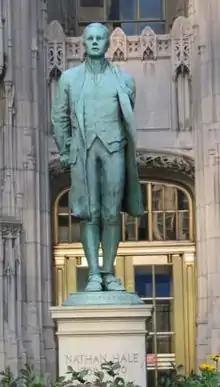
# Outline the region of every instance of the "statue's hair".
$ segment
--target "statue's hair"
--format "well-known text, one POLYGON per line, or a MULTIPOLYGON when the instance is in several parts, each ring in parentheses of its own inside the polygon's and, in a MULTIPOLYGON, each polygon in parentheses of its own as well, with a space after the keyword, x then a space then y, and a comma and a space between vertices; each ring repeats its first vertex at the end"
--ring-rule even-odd
POLYGON ((85 39, 85 36, 86 34, 89 30, 90 29, 94 27, 96 27, 101 28, 105 33, 108 40, 110 38, 110 34, 109 30, 104 24, 100 23, 96 22, 98 23, 91 23, 87 26, 85 28, 83 34, 83 39, 85 39))

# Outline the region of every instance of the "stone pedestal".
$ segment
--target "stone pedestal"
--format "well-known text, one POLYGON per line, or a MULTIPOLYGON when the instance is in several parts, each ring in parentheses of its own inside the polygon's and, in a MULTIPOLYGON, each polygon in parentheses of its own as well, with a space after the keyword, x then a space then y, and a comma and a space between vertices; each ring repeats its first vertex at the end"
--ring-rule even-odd
POLYGON ((102 363, 109 361, 120 362, 122 368, 120 373, 126 381, 133 381, 137 384, 146 387, 146 320, 151 318, 152 306, 143 305, 118 306, 105 305, 89 306, 73 306, 51 307, 52 318, 57 322, 58 353, 59 375, 62 376, 66 373, 68 364, 75 370, 84 369, 99 370, 102 363))

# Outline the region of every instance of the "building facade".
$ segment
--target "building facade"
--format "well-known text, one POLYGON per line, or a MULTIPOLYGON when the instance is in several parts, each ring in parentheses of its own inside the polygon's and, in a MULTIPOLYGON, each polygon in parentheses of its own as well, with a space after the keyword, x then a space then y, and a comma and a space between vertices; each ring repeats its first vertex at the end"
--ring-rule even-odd
MULTIPOLYGON (((136 290, 146 303, 154 305, 153 319, 148 327, 147 348, 148 377, 153 386, 159 374, 170 368, 171 362, 184 365, 187 373, 209 355, 220 352, 220 330, 219 325, 220 301, 220 267, 218 254, 220 243, 220 187, 219 183, 220 97, 220 5, 218 0, 134 0, 124 1, 104 0, 100 1, 16 0, 3 0, 0 4, 0 160, 1 166, 0 215, 0 277, 0 366, 3 370, 9 363, 15 372, 26 362, 33 363, 44 372, 56 374, 56 342, 49 310, 50 305, 60 305, 69 292, 83 289, 87 273, 87 266, 79 240, 79 221, 74 218, 68 205, 69 172, 60 165, 58 152, 52 136, 50 120, 50 111, 60 74, 69 67, 78 65, 84 58, 81 35, 84 27, 91 21, 100 21, 108 25, 112 32, 108 58, 132 74, 137 84, 136 120, 137 124, 137 158, 145 209, 145 214, 139 221, 121 213, 122 224, 121 241, 115 266, 115 271, 128 290, 136 290)), ((103 257, 100 250, 100 265, 103 257)))

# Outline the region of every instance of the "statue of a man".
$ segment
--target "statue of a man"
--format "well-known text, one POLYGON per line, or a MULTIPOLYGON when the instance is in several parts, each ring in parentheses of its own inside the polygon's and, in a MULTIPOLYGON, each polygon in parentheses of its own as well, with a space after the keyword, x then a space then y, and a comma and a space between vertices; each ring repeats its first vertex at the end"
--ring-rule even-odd
POLYGON ((99 291, 104 290, 111 291, 124 290, 123 286, 113 273, 113 267, 121 234, 121 227, 120 212, 124 211, 133 216, 139 216, 143 213, 141 193, 136 163, 136 130, 134 122, 133 110, 135 101, 135 83, 132 77, 110 62, 104 57, 109 45, 109 30, 103 25, 96 22, 87 26, 84 31, 83 39, 86 55, 85 62, 76 67, 64 71, 59 80, 57 96, 52 111, 52 121, 55 139, 59 149, 61 162, 70 166, 71 174, 71 186, 69 200, 73 213, 81 219, 80 224, 81 241, 83 246, 89 269, 89 276, 86 291, 99 291), (100 241, 103 249, 103 269, 99 268, 98 260, 100 241))

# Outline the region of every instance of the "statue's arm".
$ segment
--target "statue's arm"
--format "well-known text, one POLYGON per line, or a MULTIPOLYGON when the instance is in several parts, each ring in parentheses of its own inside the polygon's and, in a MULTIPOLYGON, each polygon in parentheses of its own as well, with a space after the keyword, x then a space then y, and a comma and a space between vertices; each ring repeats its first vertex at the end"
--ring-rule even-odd
POLYGON ((125 81, 128 91, 129 98, 131 103, 132 109, 134 109, 136 98, 136 83, 133 77, 129 74, 125 74, 125 81))
POLYGON ((57 91, 55 101, 52 108, 51 121, 52 119, 53 134, 61 156, 61 160, 69 157, 69 148, 71 137, 71 129, 70 114, 69 103, 68 84, 65 71, 61 76, 58 82, 57 91))

